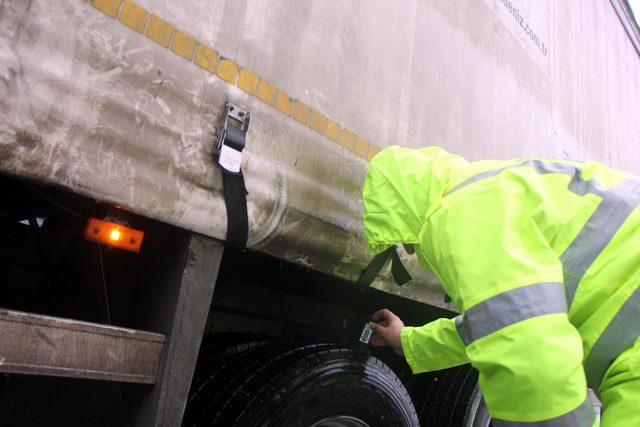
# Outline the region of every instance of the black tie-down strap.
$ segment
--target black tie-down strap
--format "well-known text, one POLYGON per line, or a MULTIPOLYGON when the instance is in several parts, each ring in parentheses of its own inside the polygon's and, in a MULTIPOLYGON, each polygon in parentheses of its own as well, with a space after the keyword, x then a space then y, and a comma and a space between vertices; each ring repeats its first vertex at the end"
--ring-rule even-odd
POLYGON ((245 146, 250 118, 249 113, 228 102, 226 103, 222 126, 218 143, 215 151, 222 173, 223 191, 227 215, 226 246, 237 249, 244 249, 247 243, 248 233, 247 193, 244 178, 241 168, 242 152, 245 146))
POLYGON ((374 256, 373 260, 370 263, 362 272, 359 278, 355 283, 356 286, 363 290, 368 288, 375 279, 388 260, 391 259, 391 269, 392 275, 397 285, 401 286, 410 281, 412 278, 402 263, 397 252, 397 246, 394 245, 388 248, 384 251, 374 256))
POLYGON ((248 225, 247 204, 246 199, 247 193, 242 172, 236 173, 231 173, 222 168, 222 173, 225 203, 227 214, 227 222, 226 245, 233 248, 240 249, 245 249, 248 236, 248 225))

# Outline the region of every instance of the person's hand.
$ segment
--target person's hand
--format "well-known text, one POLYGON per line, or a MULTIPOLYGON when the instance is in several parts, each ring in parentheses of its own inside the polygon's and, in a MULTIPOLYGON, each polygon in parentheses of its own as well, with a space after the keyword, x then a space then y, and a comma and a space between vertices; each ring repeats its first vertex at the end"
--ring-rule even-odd
POLYGON ((377 323, 372 323, 373 334, 369 342, 374 346, 378 346, 389 345, 393 349, 395 353, 402 356, 403 352, 401 342, 400 333, 404 325, 401 319, 389 310, 387 309, 381 309, 374 313, 372 317, 372 321, 377 323))

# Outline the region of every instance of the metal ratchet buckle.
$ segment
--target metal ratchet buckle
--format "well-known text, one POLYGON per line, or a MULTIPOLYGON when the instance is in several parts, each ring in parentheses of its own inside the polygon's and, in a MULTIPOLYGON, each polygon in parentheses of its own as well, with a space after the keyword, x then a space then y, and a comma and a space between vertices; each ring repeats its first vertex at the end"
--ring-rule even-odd
POLYGON ((218 154, 218 162, 222 168, 229 172, 236 173, 240 173, 242 154, 245 144, 250 121, 250 113, 229 102, 226 102, 223 118, 222 128, 214 154, 218 154))

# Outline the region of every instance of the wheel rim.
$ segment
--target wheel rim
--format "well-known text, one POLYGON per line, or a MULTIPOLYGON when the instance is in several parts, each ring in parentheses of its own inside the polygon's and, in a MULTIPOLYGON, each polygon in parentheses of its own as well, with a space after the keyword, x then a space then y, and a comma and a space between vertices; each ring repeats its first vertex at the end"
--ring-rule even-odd
POLYGON ((325 418, 313 424, 311 427, 369 427, 369 425, 360 419, 352 416, 344 415, 338 415, 325 418))

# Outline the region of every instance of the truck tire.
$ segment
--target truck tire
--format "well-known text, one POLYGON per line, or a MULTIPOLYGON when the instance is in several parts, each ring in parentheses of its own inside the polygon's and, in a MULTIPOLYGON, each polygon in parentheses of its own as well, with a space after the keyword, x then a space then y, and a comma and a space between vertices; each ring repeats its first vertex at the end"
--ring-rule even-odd
POLYGON ((477 384, 478 372, 469 365, 464 365, 444 370, 430 373, 424 376, 428 385, 422 398, 416 404, 419 408, 419 418, 422 425, 434 425, 446 427, 488 427, 490 423, 490 418, 477 384))
POLYGON ((192 383, 196 383, 196 378, 202 374, 207 375, 211 369, 219 365, 227 359, 248 350, 268 344, 271 340, 267 337, 248 333, 240 333, 228 332, 205 335, 201 344, 194 376, 192 383))
POLYGON ((245 360, 238 362, 235 366, 243 365, 222 381, 210 381, 219 385, 218 393, 209 393, 209 405, 202 410, 194 424, 200 425, 313 426, 317 427, 342 426, 418 426, 418 419, 409 395, 401 382, 386 365, 374 357, 357 355, 351 350, 337 347, 330 344, 301 344, 295 345, 275 342, 240 356, 245 360))
POLYGON ((470 397, 463 421, 463 426, 468 427, 488 427, 491 423, 491 418, 480 391, 479 387, 476 385, 470 397))
POLYGON ((243 333, 220 333, 206 336, 203 340, 195 369, 183 419, 183 425, 198 425, 201 417, 208 407, 212 398, 220 388, 220 382, 232 378, 237 369, 241 368, 251 353, 270 343, 270 340, 256 335, 243 333))

